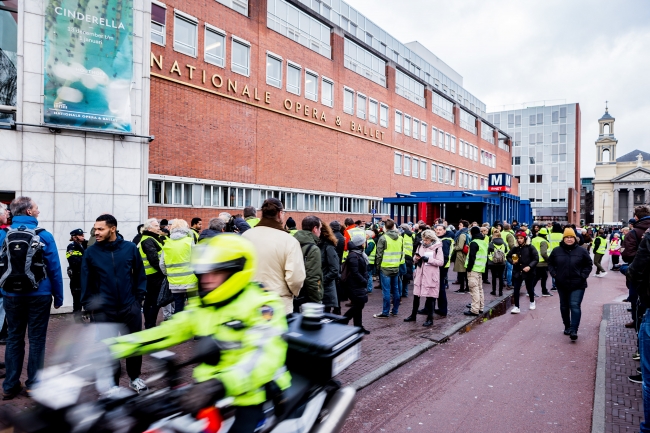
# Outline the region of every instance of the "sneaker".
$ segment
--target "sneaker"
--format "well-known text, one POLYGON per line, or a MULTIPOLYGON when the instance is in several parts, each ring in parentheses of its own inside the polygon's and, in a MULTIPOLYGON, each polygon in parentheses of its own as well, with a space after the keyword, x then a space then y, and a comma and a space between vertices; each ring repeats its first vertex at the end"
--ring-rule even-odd
POLYGON ((467 316, 473 316, 475 317, 480 315, 478 313, 474 313, 470 311, 465 311, 463 314, 467 316))
POLYGON ((416 317, 413 315, 411 315, 404 319, 404 322, 414 322, 416 321, 416 317))
POLYGON ((471 303, 470 303, 466 305, 466 308, 471 308, 471 303))
POLYGON ((567 336, 570 335, 570 328, 565 328, 563 332, 565 336, 566 334, 567 336))
POLYGON ((625 328, 631 329, 635 328, 635 322, 633 321, 628 323, 624 324, 625 328))
POLYGON ((391 316, 382 313, 381 314, 377 314, 373 315, 374 318, 385 319, 390 317, 391 316))
POLYGON ((398 315, 398 313, 396 313, 390 312, 390 316, 393 317, 397 317, 398 315))
POLYGON ((550 297, 554 295, 547 291, 544 292, 542 292, 542 297, 550 297))
POLYGON ((148 388, 146 384, 142 379, 138 377, 130 382, 130 387, 135 391, 138 393, 148 390, 148 388))
POLYGON ((537 298, 541 296, 536 293, 534 293, 534 297, 537 298))
POLYGON ((640 356, 639 352, 636 352, 632 357, 632 359, 636 361, 640 360, 640 356))
POLYGON ((520 308, 515 306, 515 307, 512 308, 510 312, 512 314, 519 314, 520 312, 520 308))
POLYGON ((528 309, 533 310, 537 309, 536 308, 536 306, 535 302, 531 302, 530 304, 530 308, 528 309))
POLYGON ((558 290, 557 287, 553 287, 552 286, 551 291, 557 291, 558 290))
POLYGON ((643 383, 642 376, 641 374, 638 375, 628 376, 628 380, 631 382, 641 384, 643 383))
POLYGON ((578 339, 578 335, 576 330, 571 330, 570 335, 571 342, 572 341, 576 341, 578 339))
POLYGON ((361 327, 362 331, 365 335, 369 335, 370 333, 370 331, 363 327, 362 328, 361 327))

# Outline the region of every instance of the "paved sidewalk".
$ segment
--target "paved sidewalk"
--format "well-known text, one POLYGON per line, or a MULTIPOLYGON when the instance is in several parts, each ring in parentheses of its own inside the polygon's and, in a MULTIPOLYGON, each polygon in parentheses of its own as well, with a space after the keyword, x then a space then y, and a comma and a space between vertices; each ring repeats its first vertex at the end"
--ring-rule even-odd
POLYGON ((625 324, 631 321, 631 316, 627 309, 631 305, 628 303, 605 305, 604 317, 608 317, 606 331, 606 344, 605 407, 605 433, 639 432, 640 423, 643 419, 642 385, 633 383, 628 380, 628 376, 637 375, 636 368, 640 366, 640 362, 632 360, 631 356, 637 350, 637 339, 635 330, 625 328, 625 324))

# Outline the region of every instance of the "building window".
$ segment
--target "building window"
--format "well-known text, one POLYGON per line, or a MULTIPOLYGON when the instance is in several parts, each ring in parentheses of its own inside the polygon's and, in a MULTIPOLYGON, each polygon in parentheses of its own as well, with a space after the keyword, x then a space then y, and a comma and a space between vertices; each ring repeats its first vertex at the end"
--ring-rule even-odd
POLYGON ((346 87, 344 89, 344 112, 345 112, 352 115, 354 114, 354 92, 353 90, 346 87))
MULTIPOLYGON (((166 7, 164 4, 154 3, 152 0, 151 9, 151 42, 165 47, 166 33, 166 7)), ((0 12, 1 14, 5 12, 0 12)))
POLYGON ((513 165, 520 165, 521 161, 521 157, 519 156, 515 157, 513 157, 513 165))
MULTIPOLYGON (((331 58, 331 29, 320 21, 310 16, 284 0, 267 0, 267 27, 283 35, 329 59, 331 58)), ((328 13, 327 18, 330 18, 328 13)))
POLYGON ((451 185, 455 185, 455 181, 456 171, 453 169, 451 169, 450 176, 450 183, 451 185))
POLYGON ((248 16, 248 0, 215 0, 222 4, 244 15, 244 16, 248 16))
POLYGON ((248 77, 250 72, 250 43, 242 39, 232 36, 232 56, 231 67, 232 71, 248 77))
POLYGON ((369 122, 377 124, 377 115, 378 103, 376 100, 370 99, 369 98, 368 114, 368 118, 369 122))
POLYGON ((317 73, 307 70, 305 72, 305 98, 314 101, 318 102, 318 75, 317 73))
POLYGON ((457 152, 456 151, 456 138, 455 136, 451 136, 450 151, 453 153, 457 152))
POLYGON ((451 183, 450 182, 450 169, 447 167, 445 167, 444 170, 444 182, 447 184, 451 183))
POLYGON ((412 175, 414 178, 418 178, 419 176, 419 161, 417 158, 413 158, 412 161, 412 175))
POLYGON ((394 153, 394 170, 395 174, 401 174, 402 172, 402 155, 398 153, 394 153))
POLYGON ((225 67, 225 42, 226 34, 224 31, 212 26, 205 24, 205 45, 204 60, 208 63, 221 67, 225 67))
POLYGON ((445 133, 445 150, 449 151, 450 149, 450 135, 449 133, 445 133))
POLYGON ((291 62, 288 62, 287 71, 287 79, 286 81, 287 91, 294 94, 299 95, 301 94, 301 66, 291 62))
POLYGON ((413 119, 413 133, 412 135, 415 140, 419 139, 419 135, 420 123, 418 119, 413 119))
POLYGON ((425 180, 426 180, 426 177, 427 163, 425 160, 421 160, 420 163, 420 179, 425 180))
POLYGON ((325 106, 333 107, 334 84, 333 81, 323 76, 322 81, 322 92, 321 101, 325 106))
POLYGON ((396 110, 395 115, 395 131, 399 133, 402 133, 402 114, 401 112, 396 110))
POLYGON ((266 82, 270 85, 278 88, 282 88, 282 58, 274 54, 267 52, 267 65, 266 82))
POLYGON ((437 181, 436 164, 432 163, 431 166, 431 180, 432 182, 436 182, 437 181))
POLYGON ((436 146, 437 136, 438 138, 438 132, 437 128, 433 127, 432 128, 432 145, 435 146, 436 146))
POLYGON ((407 155, 404 155, 404 175, 406 176, 410 176, 410 169, 411 161, 411 157, 407 155))
POLYGON ((0 113, 0 123, 5 123, 15 119, 15 112, 13 108, 17 107, 18 57, 17 53, 18 49, 18 0, 6 0, 0 3, 0 105, 12 107, 11 111, 7 113, 0 113))
POLYGON ((362 119, 366 119, 366 104, 367 100, 366 96, 360 93, 357 93, 357 117, 361 118, 362 119))
POLYGON ((380 126, 386 128, 388 127, 388 123, 389 107, 381 102, 380 107, 380 126))
POLYGON ((438 142, 439 148, 444 149, 444 139, 445 135, 444 131, 440 130, 439 131, 438 142))
POLYGON ((408 136, 412 135, 411 134, 411 118, 409 115, 405 115, 404 118, 404 134, 408 136))
POLYGON ((427 140, 427 134, 428 126, 426 123, 422 122, 421 125, 421 141, 425 142, 426 144, 427 140))
POLYGON ((198 20, 191 16, 183 13, 179 11, 175 11, 174 20, 174 50, 192 57, 197 57, 197 44, 198 20))
POLYGON ((444 167, 440 166, 438 166, 438 183, 444 183, 444 167))
POLYGON ((423 107, 425 106, 424 93, 424 85, 397 69, 396 74, 396 82, 395 89, 397 94, 423 107))
POLYGON ((385 75, 386 65, 385 61, 376 56, 369 51, 361 47, 347 38, 345 38, 344 47, 344 66, 349 69, 380 85, 386 87, 386 77, 385 75))
POLYGON ((459 154, 460 156, 464 156, 464 149, 465 143, 461 138, 459 141, 459 154))
POLYGON ((453 107, 454 103, 434 92, 433 97, 432 111, 436 114, 445 119, 453 123, 454 123, 453 107))

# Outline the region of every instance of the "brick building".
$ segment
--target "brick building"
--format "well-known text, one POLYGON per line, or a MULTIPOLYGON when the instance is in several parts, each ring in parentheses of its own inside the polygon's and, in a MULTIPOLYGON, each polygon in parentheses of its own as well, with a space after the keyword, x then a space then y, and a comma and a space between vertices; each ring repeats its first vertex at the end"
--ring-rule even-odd
MULTIPOLYGON (((418 43, 404 45, 340 0, 282 0, 152 1, 150 133, 156 137, 149 147, 149 216, 160 218, 210 218, 225 210, 236 215, 246 205, 260 206, 266 196, 281 198, 290 216, 299 221, 307 214, 317 214, 327 221, 348 217, 369 220, 373 209, 379 217, 391 212, 380 198, 411 191, 487 189, 487 177, 490 172, 511 172, 510 137, 486 120, 485 104, 462 88, 462 78, 418 43)), ((415 209, 405 209, 411 220, 417 217, 415 209)))

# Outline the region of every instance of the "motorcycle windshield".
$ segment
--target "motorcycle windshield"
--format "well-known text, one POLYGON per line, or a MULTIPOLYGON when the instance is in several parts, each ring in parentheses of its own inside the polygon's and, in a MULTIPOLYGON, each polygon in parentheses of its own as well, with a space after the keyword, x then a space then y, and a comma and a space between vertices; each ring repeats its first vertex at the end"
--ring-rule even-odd
POLYGON ((74 325, 65 330, 57 341, 52 355, 48 357, 48 365, 39 372, 37 381, 31 394, 34 400, 43 405, 54 409, 58 409, 76 404, 83 391, 94 385, 94 390, 100 394, 104 393, 114 386, 113 373, 115 362, 108 347, 102 340, 122 334, 122 327, 116 324, 106 323, 94 323, 87 325, 74 325))

